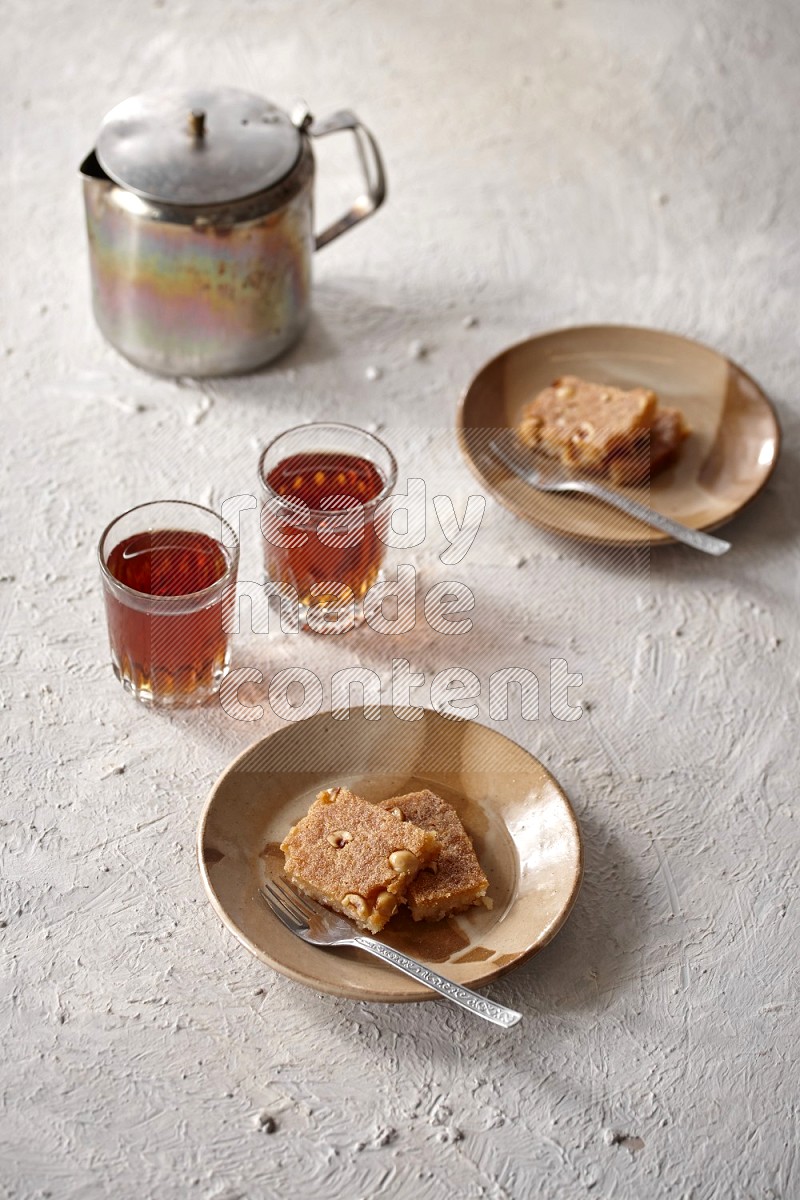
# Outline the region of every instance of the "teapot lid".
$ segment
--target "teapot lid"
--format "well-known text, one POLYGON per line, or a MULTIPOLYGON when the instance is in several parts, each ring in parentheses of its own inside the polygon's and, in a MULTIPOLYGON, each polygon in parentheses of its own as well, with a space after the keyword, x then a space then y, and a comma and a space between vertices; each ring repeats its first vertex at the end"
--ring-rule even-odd
POLYGON ((186 91, 146 92, 122 102, 108 113, 102 124, 96 147, 97 159, 108 176, 121 186, 149 200, 182 205, 215 205, 237 201, 275 185, 291 171, 301 153, 302 135, 285 112, 258 96, 233 88, 203 88, 186 91))

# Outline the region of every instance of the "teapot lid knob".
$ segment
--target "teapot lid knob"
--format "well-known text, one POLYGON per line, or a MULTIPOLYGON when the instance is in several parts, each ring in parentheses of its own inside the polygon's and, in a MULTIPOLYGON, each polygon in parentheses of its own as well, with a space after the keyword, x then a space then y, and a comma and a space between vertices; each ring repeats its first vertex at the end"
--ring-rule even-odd
POLYGON ((197 141, 202 140, 205 136, 205 132, 206 112, 201 109, 191 109, 189 116, 189 126, 192 137, 197 141))
POLYGON ((302 100, 298 100, 293 106, 290 113, 290 118, 293 125, 302 132, 308 130, 314 119, 307 104, 302 100))

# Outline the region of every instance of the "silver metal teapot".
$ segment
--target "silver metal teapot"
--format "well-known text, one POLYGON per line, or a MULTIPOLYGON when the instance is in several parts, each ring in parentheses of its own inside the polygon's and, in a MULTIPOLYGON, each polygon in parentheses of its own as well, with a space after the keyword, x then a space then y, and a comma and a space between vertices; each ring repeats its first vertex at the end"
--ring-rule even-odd
POLYGON ((386 180, 380 153, 372 135, 349 110, 317 122, 303 105, 291 116, 260 97, 234 88, 140 94, 116 106, 103 121, 96 146, 81 165, 88 232, 95 319, 108 341, 134 363, 160 374, 206 376, 246 372, 269 362, 297 341, 310 312, 312 253, 375 211, 386 197, 386 180), (313 232, 314 157, 309 139, 342 130, 354 133, 366 188, 342 217, 318 235, 313 232))

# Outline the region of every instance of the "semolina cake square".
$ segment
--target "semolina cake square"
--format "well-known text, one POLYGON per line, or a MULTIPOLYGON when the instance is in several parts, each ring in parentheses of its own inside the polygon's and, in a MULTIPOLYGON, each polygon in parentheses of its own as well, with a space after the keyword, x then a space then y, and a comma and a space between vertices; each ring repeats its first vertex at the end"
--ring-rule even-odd
POLYGON ((657 404, 657 396, 652 390, 639 387, 629 390, 593 383, 571 375, 557 379, 525 406, 517 434, 524 445, 540 449, 562 461, 567 466, 597 471, 614 456, 629 451, 652 423, 657 404))
POLYGON ((421 870, 411 882, 405 899, 415 920, 437 920, 480 903, 490 906, 490 901, 484 899, 489 885, 470 840, 454 808, 428 789, 386 800, 379 806, 405 821, 435 832, 441 845, 440 855, 430 868, 421 870))
POLYGON ((373 933, 379 932, 393 915, 418 871, 438 856, 439 844, 436 834, 382 811, 345 788, 336 787, 319 793, 306 815, 290 830, 281 847, 285 857, 285 873, 296 887, 314 899, 342 913, 373 933))
POLYGON ((675 461, 682 443, 690 431, 682 412, 674 408, 659 408, 656 412, 648 435, 644 435, 632 449, 609 460, 607 473, 612 482, 622 485, 634 485, 647 483, 649 478, 675 461))

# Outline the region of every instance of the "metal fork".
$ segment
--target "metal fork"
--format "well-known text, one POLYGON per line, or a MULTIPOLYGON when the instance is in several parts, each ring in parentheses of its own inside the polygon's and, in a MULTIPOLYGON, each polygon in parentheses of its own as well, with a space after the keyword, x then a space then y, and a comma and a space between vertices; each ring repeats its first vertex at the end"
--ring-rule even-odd
POLYGON ((306 942, 319 946, 349 945, 357 947, 391 965, 477 1016, 508 1029, 521 1020, 522 1014, 498 1004, 432 971, 428 967, 373 938, 358 933, 355 926, 347 919, 337 915, 297 892, 282 878, 265 881, 259 894, 273 914, 294 934, 306 942))
POLYGON ((557 461, 541 453, 526 449, 524 456, 516 443, 505 448, 496 438, 488 442, 491 453, 516 476, 538 490, 546 492, 574 491, 592 496, 696 549, 715 556, 726 553, 731 547, 730 543, 722 539, 687 527, 624 494, 615 491, 592 479, 569 476, 557 461))

